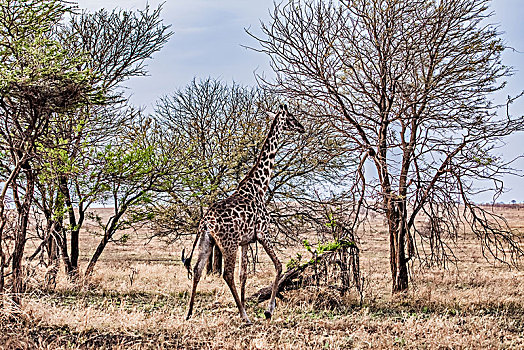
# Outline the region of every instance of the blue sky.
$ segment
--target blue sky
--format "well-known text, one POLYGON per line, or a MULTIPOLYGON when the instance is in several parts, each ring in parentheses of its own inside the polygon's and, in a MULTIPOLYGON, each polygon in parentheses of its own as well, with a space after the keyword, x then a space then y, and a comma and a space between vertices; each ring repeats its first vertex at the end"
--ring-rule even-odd
MULTIPOLYGON (((259 20, 268 18, 268 9, 273 6, 273 1, 263 0, 250 1, 246 0, 229 0, 225 1, 211 0, 167 0, 163 6, 163 18, 165 22, 171 24, 174 34, 162 51, 158 52, 148 64, 150 76, 133 79, 126 84, 130 90, 132 103, 150 108, 157 98, 171 92, 175 89, 186 85, 195 77, 204 78, 208 77, 219 78, 226 82, 234 81, 250 85, 255 84, 253 70, 271 72, 265 55, 245 49, 241 45, 256 44, 245 32, 243 28, 259 29, 259 20)), ((109 6, 136 9, 144 8, 146 0, 120 0, 108 2, 107 0, 78 0, 79 7, 94 10, 109 6)), ((154 7, 165 1, 150 0, 149 4, 154 7)))
MULTIPOLYGON (((128 92, 133 103, 151 111, 155 101, 160 97, 186 85, 195 77, 199 78, 214 77, 227 82, 234 81, 248 85, 255 84, 254 72, 271 76, 268 59, 264 54, 245 49, 241 45, 256 46, 255 42, 245 33, 244 28, 249 28, 256 33, 260 26, 260 20, 267 21, 269 9, 273 7, 273 0, 261 0, 169 0, 165 1, 149 0, 149 4, 154 8, 164 1, 163 18, 166 23, 171 24, 174 35, 161 51, 155 54, 153 59, 148 62, 150 76, 132 79, 127 82, 128 92)), ((502 103, 508 95, 515 95, 524 89, 524 22, 524 0, 492 0, 492 9, 495 13, 490 22, 498 24, 506 44, 517 51, 507 50, 504 54, 504 63, 514 67, 516 73, 509 78, 506 90, 497 96, 497 100, 502 103)), ((144 9, 147 0, 78 0, 79 7, 91 10, 103 8, 119 7, 127 9, 144 9)), ((498 199, 507 202, 513 199, 524 202, 524 180, 513 176, 507 176, 503 179, 510 191, 498 199)), ((500 150, 506 160, 524 154, 523 132, 509 138, 506 145, 500 150)), ((511 114, 524 114, 524 97, 519 102, 512 105, 511 114)), ((515 163, 513 167, 524 170, 524 160, 515 163)), ((490 201, 490 196, 485 195, 475 199, 479 201, 490 201)))

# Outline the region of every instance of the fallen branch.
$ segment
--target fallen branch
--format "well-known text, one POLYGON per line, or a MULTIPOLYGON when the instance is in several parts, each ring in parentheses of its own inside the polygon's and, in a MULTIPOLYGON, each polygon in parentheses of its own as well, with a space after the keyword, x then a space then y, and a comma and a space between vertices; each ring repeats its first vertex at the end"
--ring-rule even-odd
MULTIPOLYGON (((298 289, 300 284, 296 280, 310 263, 305 264, 286 271, 279 280, 277 293, 277 297, 283 299, 281 292, 287 290, 291 290, 298 289)), ((248 301, 254 301, 261 302, 270 299, 272 291, 272 286, 262 288, 249 297, 248 301)))
MULTIPOLYGON (((345 248, 350 247, 355 249, 358 255, 358 249, 352 241, 351 243, 341 244, 335 247, 333 250, 327 251, 304 263, 288 269, 281 277, 278 283, 277 297, 283 300, 283 296, 281 293, 285 291, 300 289, 303 285, 304 276, 303 275, 308 267, 313 267, 330 259, 338 252, 340 248, 345 248)), ((261 302, 270 299, 272 290, 272 286, 268 286, 260 289, 249 297, 248 300, 251 301, 261 302)), ((333 262, 340 264, 338 259, 333 262)))

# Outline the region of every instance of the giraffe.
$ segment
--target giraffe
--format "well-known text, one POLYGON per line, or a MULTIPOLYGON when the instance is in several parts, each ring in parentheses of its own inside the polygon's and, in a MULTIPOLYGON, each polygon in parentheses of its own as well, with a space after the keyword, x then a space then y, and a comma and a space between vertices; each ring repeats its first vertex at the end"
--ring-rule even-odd
MULTIPOLYGON (((232 195, 211 205, 200 222, 198 236, 200 237, 198 258, 193 270, 193 285, 186 319, 191 318, 197 285, 212 249, 213 243, 217 245, 222 253, 223 261, 223 277, 231 291, 241 316, 247 324, 251 324, 245 309, 245 287, 247 276, 247 249, 249 244, 259 241, 275 266, 276 274, 272 287, 272 293, 268 307, 264 314, 266 318, 270 320, 275 308, 275 298, 282 269, 282 265, 275 253, 266 235, 270 219, 265 205, 264 196, 269 186, 272 170, 274 166, 278 140, 282 131, 296 131, 300 133, 304 133, 304 128, 288 110, 287 105, 280 105, 278 113, 267 113, 274 118, 256 162, 249 172, 240 183, 232 195), (241 247, 240 286, 240 299, 234 283, 234 272, 238 247, 241 247)), ((182 258, 189 272, 192 253, 187 259, 182 258)))

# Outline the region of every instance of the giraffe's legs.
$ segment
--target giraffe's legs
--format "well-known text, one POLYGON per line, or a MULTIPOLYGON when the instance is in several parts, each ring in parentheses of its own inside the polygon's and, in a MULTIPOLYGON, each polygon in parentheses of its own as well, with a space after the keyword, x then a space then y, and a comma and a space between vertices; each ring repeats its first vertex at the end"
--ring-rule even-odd
POLYGON ((194 267, 193 276, 193 284, 192 291, 190 299, 189 307, 186 319, 190 318, 192 314, 194 302, 197 286, 202 274, 203 270, 206 265, 213 246, 211 238, 208 232, 203 232, 199 245, 199 255, 196 263, 194 267))
POLYGON ((241 263, 240 272, 239 276, 241 285, 241 293, 240 291, 241 303, 242 305, 245 309, 245 288, 247 277, 247 266, 248 260, 247 251, 248 245, 242 245, 241 248, 241 263))
POLYGON ((223 252, 223 256, 224 268, 223 276, 232 293, 240 313, 242 318, 244 319, 246 323, 251 324, 251 323, 243 306, 237 292, 234 282, 234 272, 236 260, 236 249, 233 251, 227 251, 223 252))
POLYGON ((264 313, 267 320, 271 318, 275 308, 275 301, 276 295, 278 291, 278 285, 281 275, 282 269, 282 265, 272 248, 271 243, 267 240, 265 236, 259 236, 258 240, 262 245, 264 249, 271 259, 274 265, 276 270, 276 274, 272 289, 271 297, 269 302, 268 309, 264 313))

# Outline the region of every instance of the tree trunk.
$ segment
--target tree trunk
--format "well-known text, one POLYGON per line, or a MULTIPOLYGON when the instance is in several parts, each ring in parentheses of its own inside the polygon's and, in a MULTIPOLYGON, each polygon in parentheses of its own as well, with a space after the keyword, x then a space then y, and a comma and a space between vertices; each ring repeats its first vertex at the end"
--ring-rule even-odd
POLYGON ((93 255, 86 269, 84 276, 88 278, 92 275, 95 266, 97 262, 105 248, 107 244, 111 239, 117 229, 117 224, 120 219, 127 209, 127 205, 123 205, 121 210, 117 212, 114 216, 109 219, 108 225, 105 230, 104 235, 93 255))
POLYGON ((125 198, 119 206, 117 206, 117 198, 116 193, 114 194, 115 206, 115 214, 109 219, 107 224, 104 230, 104 235, 93 255, 86 269, 84 276, 88 278, 92 275, 95 266, 98 260, 101 255, 107 244, 112 238, 118 228, 119 221, 125 214, 130 205, 147 192, 147 190, 143 190, 133 196, 125 198))
POLYGON ((65 231, 63 227, 63 217, 59 216, 55 222, 55 230, 51 233, 56 237, 56 241, 60 248, 60 250, 64 264, 65 271, 68 276, 72 273, 73 269, 69 255, 67 247, 68 247, 67 241, 67 237, 65 231))
MULTIPOLYGON (((60 191, 64 197, 65 204, 67 209, 69 219, 70 233, 71 231, 70 240, 70 255, 69 253, 70 264, 68 267, 68 275, 71 280, 75 281, 78 276, 78 268, 79 246, 79 230, 75 214, 72 203, 69 189, 66 176, 61 176, 59 182, 60 180, 60 191)), ((67 236, 66 232, 63 234, 67 236)))
POLYGON ((18 216, 19 214, 18 222, 15 233, 15 243, 12 255, 12 284, 13 302, 19 305, 21 301, 21 295, 24 291, 24 284, 22 270, 22 263, 26 240, 27 229, 32 201, 35 182, 33 171, 27 162, 23 167, 26 177, 26 184, 27 184, 23 202, 19 209, 18 216))
POLYGON ((55 228, 55 222, 53 221, 48 228, 47 233, 48 234, 46 247, 48 256, 48 266, 49 268, 45 275, 45 282, 46 288, 50 289, 54 289, 56 285, 56 278, 59 268, 59 249, 53 232, 55 228))
POLYGON ((106 246, 109 241, 108 235, 104 235, 103 239, 101 240, 94 253, 86 269, 85 274, 86 277, 90 277, 92 275, 95 266, 102 253, 106 246))
POLYGON ((78 258, 79 260, 79 235, 80 229, 83 224, 85 217, 85 210, 81 204, 78 209, 78 220, 75 226, 71 232, 71 257, 72 267, 74 268, 74 272, 75 276, 73 277, 78 277, 79 275, 78 258))
MULTIPOLYGON (((5 213, 5 200, 6 194, 12 183, 17 177, 21 168, 20 164, 19 162, 11 172, 8 178, 3 183, 3 188, 0 194, 0 294, 4 293, 5 281, 6 254, 3 250, 3 241, 4 237, 3 233, 8 219, 5 213)), ((1 308, 3 305, 3 300, 0 304, 1 308)))
POLYGON ((69 274, 69 278, 70 277, 72 281, 76 281, 78 278, 79 272, 78 268, 79 246, 79 231, 77 230, 72 230, 71 233, 71 252, 70 256, 71 260, 71 270, 69 274))
POLYGON ((96 248, 96 249, 88 264, 86 269, 85 276, 87 278, 91 277, 95 268, 95 266, 98 260, 102 254, 107 244, 113 235, 114 231, 106 231, 103 238, 102 239, 96 248))
POLYGON ((103 251, 109 241, 104 238, 98 245, 96 248, 95 252, 89 261, 85 274, 86 277, 90 277, 92 275, 95 268, 96 263, 102 254, 103 251))
POLYGON ((402 218, 396 206, 391 205, 388 209, 387 215, 390 239, 390 265, 392 277, 392 293, 394 294, 408 290, 408 274, 407 261, 405 253, 405 243, 406 233, 404 227, 402 218))
MULTIPOLYGON (((5 258, 5 254, 4 254, 2 246, 3 242, 3 229, 5 226, 5 219, 2 217, 0 217, 1 222, 0 225, 0 295, 3 295, 4 291, 4 278, 5 258)), ((3 300, 0 299, 0 307, 3 307, 3 300)))

